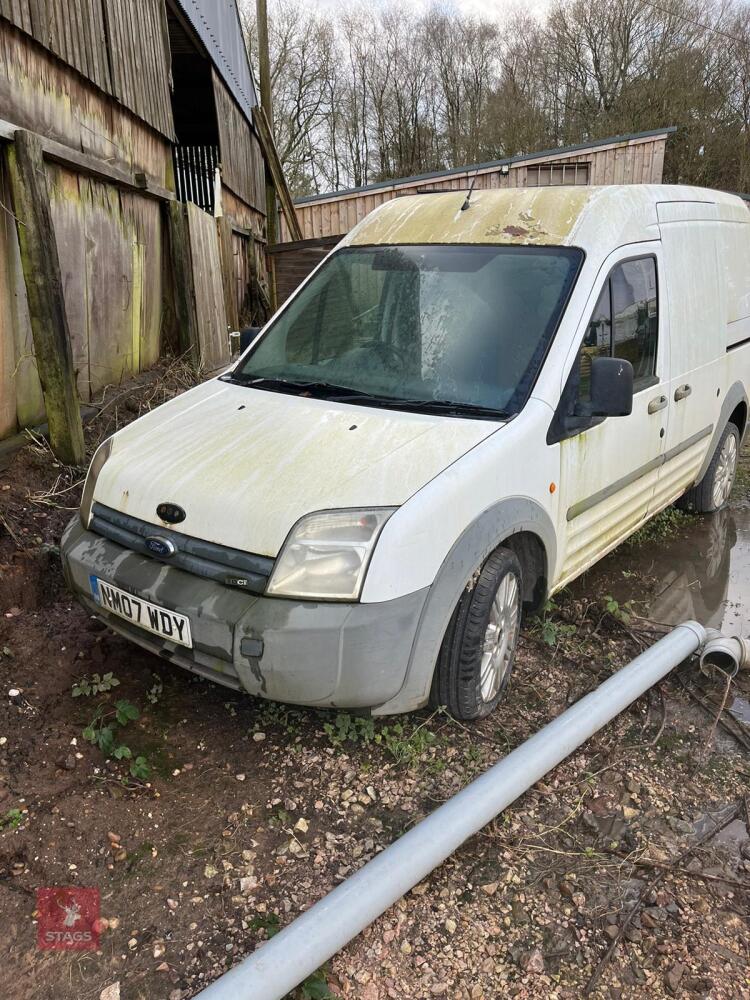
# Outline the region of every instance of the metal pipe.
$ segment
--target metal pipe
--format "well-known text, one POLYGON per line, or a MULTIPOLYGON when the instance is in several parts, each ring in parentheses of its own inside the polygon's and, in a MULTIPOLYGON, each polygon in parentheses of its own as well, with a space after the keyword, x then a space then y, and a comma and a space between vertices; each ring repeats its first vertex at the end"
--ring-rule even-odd
POLYGON ((198 995, 205 1000, 280 1000, 336 953, 471 837, 567 756, 690 655, 703 646, 707 634, 700 624, 690 621, 679 626, 600 685, 396 841, 267 942, 198 995))

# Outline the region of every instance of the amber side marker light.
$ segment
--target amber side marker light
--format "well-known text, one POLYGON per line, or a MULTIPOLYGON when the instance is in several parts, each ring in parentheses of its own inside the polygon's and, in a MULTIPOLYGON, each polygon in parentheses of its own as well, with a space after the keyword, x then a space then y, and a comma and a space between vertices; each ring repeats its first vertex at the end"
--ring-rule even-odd
POLYGON ((550 494, 554 494, 556 490, 556 484, 552 481, 549 486, 549 490, 550 494))

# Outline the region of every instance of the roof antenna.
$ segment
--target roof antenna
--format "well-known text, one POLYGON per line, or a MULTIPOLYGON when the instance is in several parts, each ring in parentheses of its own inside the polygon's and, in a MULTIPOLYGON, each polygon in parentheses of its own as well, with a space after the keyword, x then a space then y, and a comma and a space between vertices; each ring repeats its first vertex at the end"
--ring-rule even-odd
POLYGON ((470 199, 473 192, 474 187, 478 173, 478 171, 476 171, 472 179, 470 187, 465 200, 461 207, 461 211, 467 210, 470 206, 470 199))

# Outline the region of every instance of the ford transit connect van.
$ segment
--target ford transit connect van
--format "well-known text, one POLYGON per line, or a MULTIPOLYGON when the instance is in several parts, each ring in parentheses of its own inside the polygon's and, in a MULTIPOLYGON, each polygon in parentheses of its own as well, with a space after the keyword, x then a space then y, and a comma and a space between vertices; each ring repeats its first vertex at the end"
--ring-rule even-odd
POLYGON ((706 514, 727 503, 747 418, 750 377, 750 213, 741 198, 692 187, 636 186, 474 191, 430 194, 389 200, 357 226, 304 283, 230 369, 123 428, 98 449, 90 467, 80 513, 68 526, 61 546, 68 583, 88 610, 143 647, 198 673, 263 698, 387 714, 413 710, 431 701, 466 720, 493 710, 508 683, 522 615, 584 571, 657 512, 675 501, 706 514))

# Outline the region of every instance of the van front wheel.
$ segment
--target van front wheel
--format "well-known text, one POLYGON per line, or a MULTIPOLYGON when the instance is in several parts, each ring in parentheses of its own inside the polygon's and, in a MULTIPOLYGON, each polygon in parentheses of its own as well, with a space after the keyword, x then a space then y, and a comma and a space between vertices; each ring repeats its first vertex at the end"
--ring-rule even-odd
POLYGON ((445 706, 453 717, 463 720, 473 720, 485 717, 494 710, 502 697, 510 678, 521 623, 522 593, 522 573, 520 564, 513 551, 500 547, 491 554, 476 577, 467 585, 454 611, 441 647, 432 684, 431 703, 436 706, 445 706))

